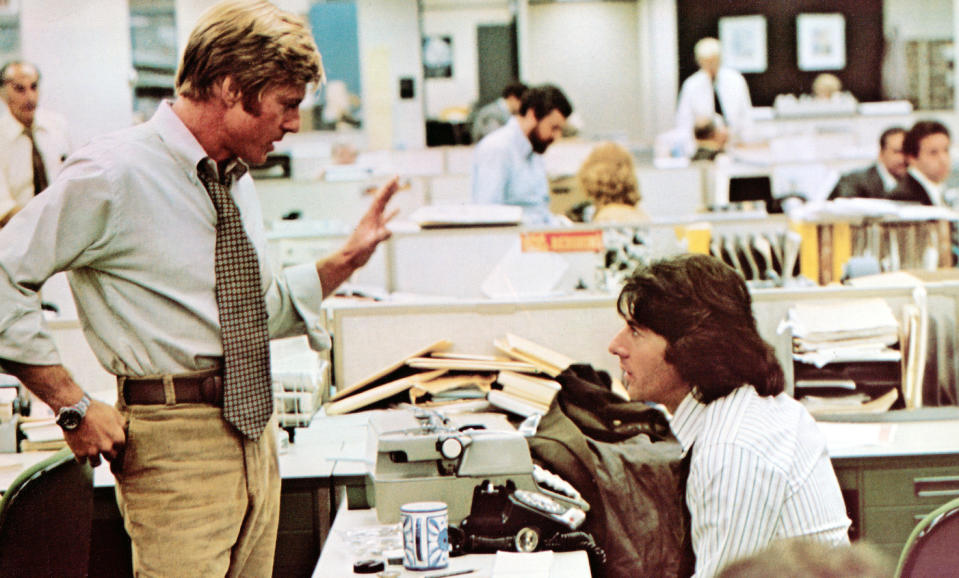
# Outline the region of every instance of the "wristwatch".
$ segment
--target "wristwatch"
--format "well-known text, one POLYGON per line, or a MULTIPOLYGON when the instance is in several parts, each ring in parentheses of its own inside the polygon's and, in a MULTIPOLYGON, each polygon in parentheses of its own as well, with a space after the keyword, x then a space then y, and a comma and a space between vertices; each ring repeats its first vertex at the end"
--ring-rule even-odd
POLYGON ((77 429, 83 420, 91 402, 90 398, 85 392, 80 401, 73 405, 61 407, 57 415, 56 423, 65 431, 71 431, 77 429))

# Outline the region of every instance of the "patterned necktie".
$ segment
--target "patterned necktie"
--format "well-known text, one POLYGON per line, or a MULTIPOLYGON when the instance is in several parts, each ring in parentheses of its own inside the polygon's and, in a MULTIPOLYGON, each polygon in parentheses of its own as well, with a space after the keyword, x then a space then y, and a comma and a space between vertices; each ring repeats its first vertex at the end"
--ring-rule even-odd
POLYGON ((31 142, 32 150, 32 166, 33 174, 34 194, 37 195, 47 187, 48 183, 46 171, 42 156, 36 144, 33 133, 30 129, 26 129, 24 133, 31 142))
POLYGON ((209 193, 217 212, 215 255, 215 292, 221 328, 224 357, 224 417, 246 436, 254 441, 258 439, 273 412, 273 400, 267 313, 262 293, 257 256, 254 248, 243 227, 239 211, 230 194, 227 186, 218 180, 211 161, 204 159, 198 167, 198 175, 209 193))

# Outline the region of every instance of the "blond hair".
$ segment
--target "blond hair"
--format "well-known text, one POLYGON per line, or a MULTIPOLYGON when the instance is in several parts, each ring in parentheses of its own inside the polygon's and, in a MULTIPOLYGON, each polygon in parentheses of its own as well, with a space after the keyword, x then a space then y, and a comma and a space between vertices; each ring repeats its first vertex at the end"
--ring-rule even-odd
POLYGON ((721 55, 721 44, 718 39, 711 37, 700 38, 694 46, 694 55, 697 62, 698 63, 707 58, 718 57, 721 55))
POLYGON ((593 200, 598 207, 611 203, 618 203, 636 205, 641 199, 631 154, 621 145, 611 142, 606 142, 595 146, 579 169, 578 176, 579 182, 589 198, 593 200))
POLYGON ((828 98, 837 93, 841 92, 842 88, 842 82, 837 76, 827 73, 821 73, 814 78, 811 89, 813 94, 818 97, 828 98))
POLYGON ((322 60, 307 24, 303 19, 262 0, 228 0, 217 4, 202 14, 188 41, 176 79, 177 95, 201 101, 210 99, 214 87, 226 77, 231 77, 242 94, 244 109, 250 112, 256 111, 263 92, 272 86, 320 84, 324 77, 322 60))

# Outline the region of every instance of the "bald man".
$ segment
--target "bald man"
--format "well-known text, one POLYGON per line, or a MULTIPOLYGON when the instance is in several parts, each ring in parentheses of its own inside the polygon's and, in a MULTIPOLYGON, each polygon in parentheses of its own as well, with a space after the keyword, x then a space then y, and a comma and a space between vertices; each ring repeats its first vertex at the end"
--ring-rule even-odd
POLYGON ((5 65, 0 71, 0 99, 6 105, 0 113, 0 227, 4 224, 31 199, 42 191, 59 171, 63 161, 70 152, 70 144, 64 119, 51 111, 38 108, 40 73, 34 65, 21 61, 14 61, 5 65))

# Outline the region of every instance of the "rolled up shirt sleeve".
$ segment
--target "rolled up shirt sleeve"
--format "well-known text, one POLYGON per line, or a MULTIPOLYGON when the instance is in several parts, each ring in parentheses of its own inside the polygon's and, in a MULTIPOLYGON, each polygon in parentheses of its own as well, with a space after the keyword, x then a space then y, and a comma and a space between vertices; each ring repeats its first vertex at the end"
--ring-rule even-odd
POLYGON ((314 263, 307 263, 286 268, 281 275, 276 276, 266 296, 267 308, 269 315, 270 333, 272 338, 280 338, 306 334, 311 348, 316 351, 330 350, 331 340, 323 322, 321 306, 323 298, 321 283, 314 263))

